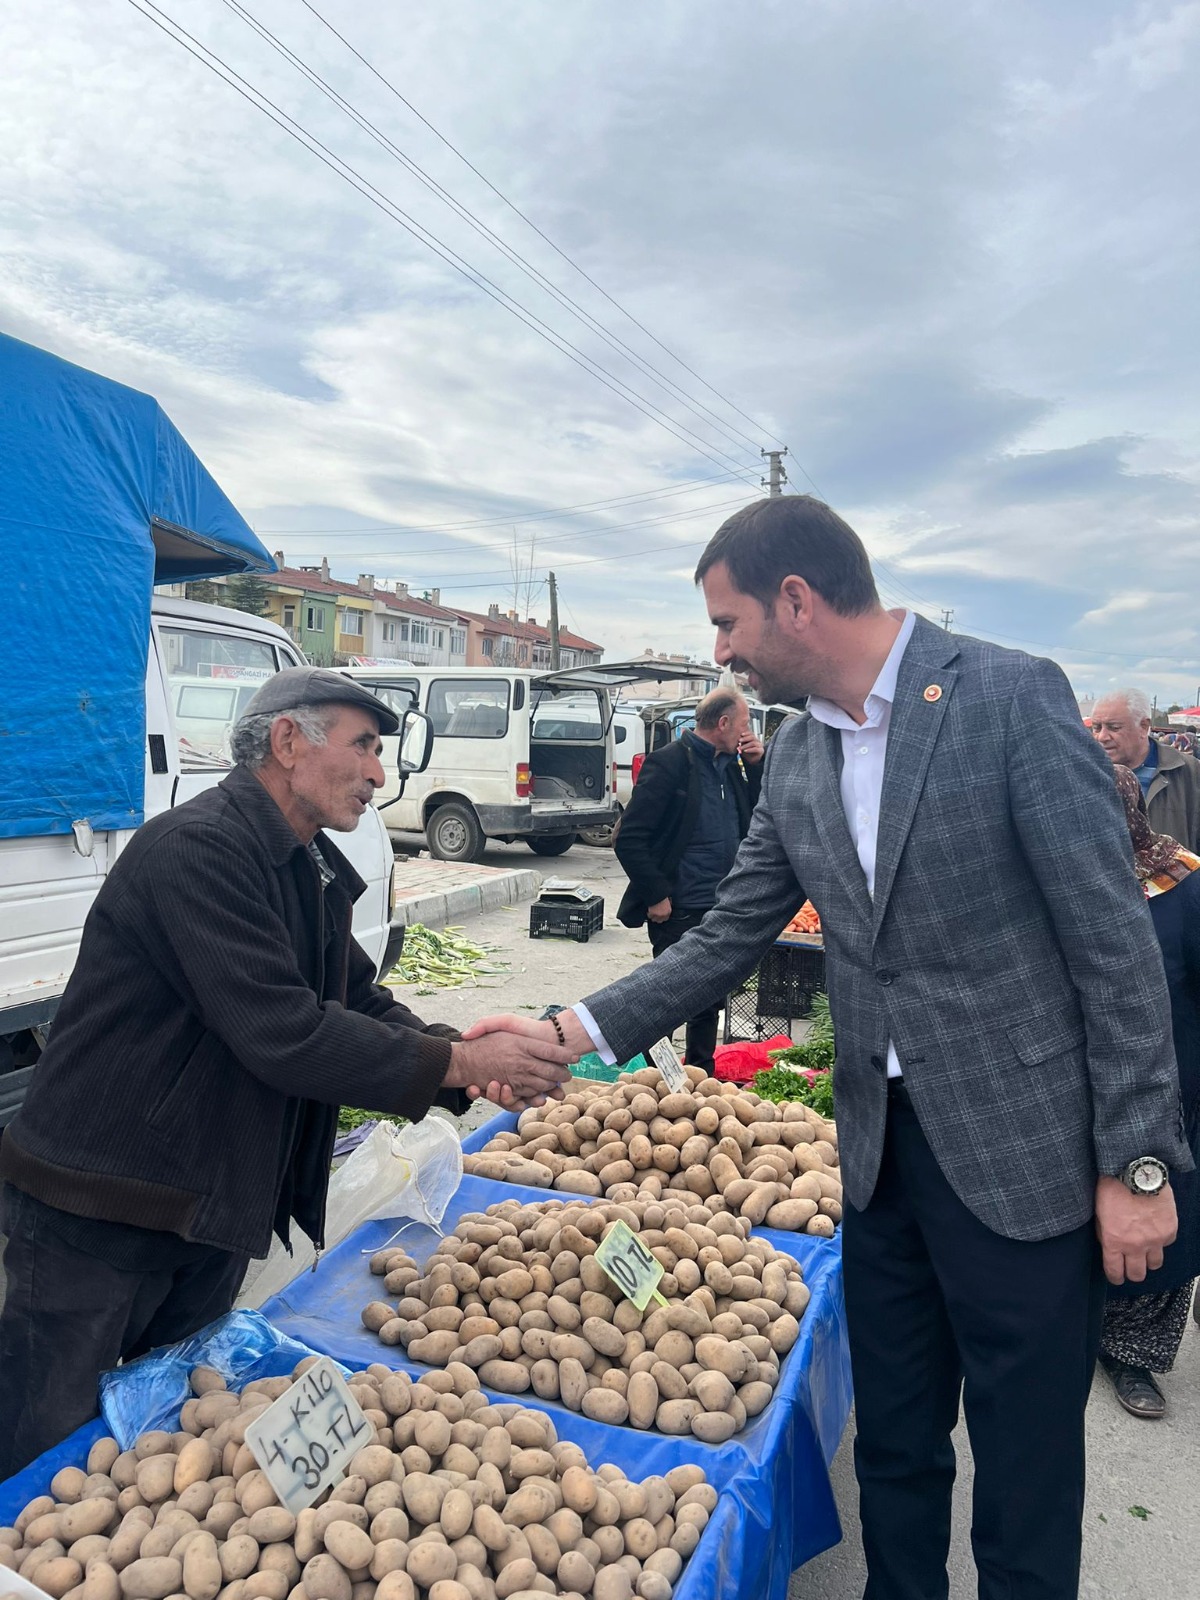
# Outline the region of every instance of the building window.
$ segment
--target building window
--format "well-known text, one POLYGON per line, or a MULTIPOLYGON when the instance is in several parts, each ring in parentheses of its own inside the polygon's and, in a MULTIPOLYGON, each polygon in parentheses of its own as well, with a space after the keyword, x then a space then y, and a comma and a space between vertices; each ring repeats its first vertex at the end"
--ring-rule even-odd
POLYGON ((382 637, 385 642, 394 642, 395 638, 395 622, 385 622, 382 626, 382 637))
POLYGON ((427 622, 414 620, 411 625, 411 639, 414 644, 427 644, 429 639, 429 627, 427 622))
POLYGON ((402 619, 399 624, 400 630, 400 638, 403 643, 409 640, 409 623, 407 619, 402 619))
POLYGON ((528 650, 526 644, 520 644, 518 651, 518 661, 522 664, 526 664, 528 657, 528 650))
POLYGON ((296 608, 294 604, 286 604, 282 606, 282 624, 285 629, 293 629, 295 626, 296 608))
POLYGON ((433 641, 435 648, 440 649, 444 647, 444 638, 445 640, 444 630, 438 629, 434 633, 434 639, 433 641))
POLYGON ((325 608, 321 606, 308 605, 306 616, 306 628, 312 632, 323 632, 325 628, 325 608))
POLYGON ((465 653, 466 645, 466 635, 464 631, 460 630, 451 630, 450 641, 450 649, 452 654, 461 654, 465 653))
POLYGON ((481 642, 481 651, 484 656, 490 659, 493 655, 493 646, 494 642, 491 636, 483 638, 481 642))
POLYGON ((363 612, 346 608, 340 612, 340 629, 343 634, 352 637, 363 637, 363 612))

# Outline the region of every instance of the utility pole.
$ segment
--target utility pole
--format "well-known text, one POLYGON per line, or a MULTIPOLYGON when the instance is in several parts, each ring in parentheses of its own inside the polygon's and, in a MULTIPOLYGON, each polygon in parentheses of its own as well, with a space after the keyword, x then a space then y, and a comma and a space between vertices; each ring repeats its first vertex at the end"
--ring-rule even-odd
POLYGON ((782 488, 788 481, 786 472, 782 465, 782 457, 788 453, 786 447, 781 450, 775 451, 760 450, 760 456, 769 460, 769 477, 760 480, 763 487, 767 487, 770 498, 782 495, 782 488))
POLYGON ((556 671, 560 668, 560 653, 557 586, 555 574, 551 571, 548 576, 549 602, 550 669, 556 671))
POLYGON ((941 613, 943 629, 948 632, 954 620, 954 613, 953 609, 947 608, 943 608, 941 613))

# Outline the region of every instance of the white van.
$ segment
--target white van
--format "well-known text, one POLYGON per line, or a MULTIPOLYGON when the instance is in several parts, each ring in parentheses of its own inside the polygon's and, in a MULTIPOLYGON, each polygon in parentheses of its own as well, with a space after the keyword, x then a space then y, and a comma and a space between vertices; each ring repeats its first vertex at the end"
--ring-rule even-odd
POLYGON ((645 662, 590 666, 546 672, 479 668, 342 668, 399 712, 414 705, 429 716, 435 741, 433 759, 426 773, 409 779, 402 798, 386 787, 376 799, 391 830, 424 832, 432 856, 453 861, 479 861, 489 837, 509 842, 522 838, 537 855, 562 855, 585 830, 611 829, 617 814, 615 753, 630 736, 627 726, 615 726, 611 690, 646 678, 645 662))
MULTIPOLYGON (((230 768, 229 742, 232 729, 261 683, 283 668, 306 664, 286 631, 264 619, 222 607, 154 595, 145 687, 146 720, 144 814, 148 820, 214 785, 230 768)), ((0 1116, 2 1128, 16 1112, 77 955, 84 920, 109 871, 134 830, 96 831, 80 822, 73 833, 0 838, 0 1116)), ((362 816, 353 834, 339 834, 336 842, 368 885, 354 909, 354 934, 381 973, 391 969, 404 929, 391 929, 393 852, 381 815, 372 808, 362 816)), ((425 740, 419 722, 405 741, 406 757, 425 740)), ((389 739, 392 789, 400 788, 395 769, 399 737, 389 739)))

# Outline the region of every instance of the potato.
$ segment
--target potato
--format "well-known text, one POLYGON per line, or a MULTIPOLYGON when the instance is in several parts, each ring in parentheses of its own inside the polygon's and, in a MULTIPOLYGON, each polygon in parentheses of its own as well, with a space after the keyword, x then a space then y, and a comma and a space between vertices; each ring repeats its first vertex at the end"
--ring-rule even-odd
POLYGON ((410 1545, 407 1563, 407 1574, 417 1586, 429 1588, 438 1581, 452 1579, 457 1569, 457 1558, 447 1545, 423 1538, 410 1545))
POLYGON ((183 1557, 182 1574, 183 1589, 191 1600, 214 1600, 225 1581, 215 1538, 209 1533, 199 1530, 191 1540, 183 1557))
POLYGON ((127 1600, 165 1600, 166 1596, 178 1593, 182 1587, 183 1573, 182 1563, 177 1559, 166 1556, 157 1558, 137 1559, 120 1573, 120 1588, 127 1600))
POLYGON ((624 1567, 614 1563, 603 1567, 596 1573, 592 1591, 592 1600, 632 1600, 633 1594, 632 1582, 628 1570, 624 1567))
POLYGON ((329 1524, 324 1533, 325 1549, 348 1571, 369 1568, 375 1549, 369 1533, 349 1521, 337 1520, 329 1524))
POLYGON ((375 1593, 375 1600, 416 1600, 416 1589, 412 1579, 405 1570, 395 1569, 385 1575, 377 1585, 375 1593))
POLYGON ((244 1578, 256 1568, 260 1553, 258 1543, 246 1532, 228 1538, 218 1547, 219 1563, 226 1583, 244 1578))
POLYGON ((99 1560, 94 1560, 85 1567, 85 1576, 79 1592, 79 1600, 119 1600, 121 1592, 118 1572, 109 1564, 99 1560))
POLYGON ((292 1539, 296 1530, 296 1517, 283 1507, 276 1505, 261 1508, 250 1515, 247 1532, 260 1546, 272 1544, 292 1539))
POLYGON ((309 1560, 304 1566, 301 1581, 306 1600, 351 1600, 351 1579, 332 1555, 322 1552, 309 1560))

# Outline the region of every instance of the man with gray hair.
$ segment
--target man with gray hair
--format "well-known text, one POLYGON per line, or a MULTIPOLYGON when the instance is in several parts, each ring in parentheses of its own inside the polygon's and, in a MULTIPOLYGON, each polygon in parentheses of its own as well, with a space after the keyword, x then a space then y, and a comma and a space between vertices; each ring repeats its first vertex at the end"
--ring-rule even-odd
MULTIPOLYGON (((759 792, 763 746, 751 730, 748 703, 737 689, 717 688, 697 705, 694 728, 684 732, 680 740, 647 756, 615 840, 615 851, 631 882, 618 911, 619 920, 633 928, 646 923, 654 957, 661 955, 701 921, 716 900, 718 887, 731 868, 741 840, 745 837, 759 792)), ((720 1003, 714 1002, 687 1022, 685 1056, 689 1064, 713 1069, 720 1003)))
POLYGON ((379 739, 399 726, 389 708, 347 677, 313 667, 282 671, 259 690, 233 734, 234 769, 219 785, 139 827, 109 874, 87 919, 77 962, 26 1100, 0 1146, 7 1296, 0 1318, 0 1481, 95 1414, 99 1373, 148 1350, 183 1338, 230 1309, 250 1258, 266 1255, 274 1233, 287 1244, 293 1219, 320 1247, 339 1105, 346 1102, 419 1121, 436 1101, 458 1110, 484 1086, 503 1103, 520 1106, 559 1093, 571 1054, 538 1041, 465 1041, 449 1026, 425 1024, 375 981, 374 967, 351 935, 352 904, 366 886, 323 830, 352 831, 384 780, 379 739))
POLYGON ((1113 690, 1096 701, 1091 717, 1092 733, 1114 765, 1130 767, 1138 778, 1146 801, 1152 831, 1170 836, 1193 852, 1200 852, 1200 761, 1151 737, 1151 703, 1143 691, 1133 688, 1113 690))

